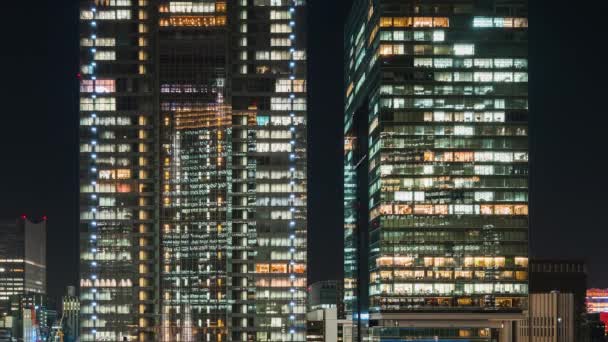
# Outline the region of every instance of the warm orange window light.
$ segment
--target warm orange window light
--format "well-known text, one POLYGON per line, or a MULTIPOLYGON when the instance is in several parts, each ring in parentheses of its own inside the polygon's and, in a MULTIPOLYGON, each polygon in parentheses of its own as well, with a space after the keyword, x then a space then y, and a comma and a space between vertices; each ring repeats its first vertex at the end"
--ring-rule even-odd
POLYGON ((207 27, 226 26, 226 16, 174 16, 167 19, 160 19, 160 26, 174 26, 197 27, 207 27))
POLYGON ((306 265, 304 264, 295 264, 293 267, 293 272, 298 273, 305 273, 306 271, 306 265))
POLYGON ((287 273, 287 265, 285 264, 272 264, 271 267, 271 273, 287 273))
POLYGON ((380 26, 383 27, 391 27, 393 24, 392 18, 388 17, 382 17, 384 18, 380 18, 380 26))
POLYGON ((117 188, 117 192, 122 193, 127 193, 131 191, 131 187, 130 184, 118 184, 116 190, 117 188))
POLYGON ((270 269, 270 266, 267 264, 256 264, 256 273, 269 273, 270 269))
POLYGON ((354 150, 355 146, 356 138, 352 137, 346 137, 344 143, 344 148, 345 152, 351 151, 354 150))
POLYGON ((226 12, 226 2, 217 2, 215 5, 215 11, 218 12, 226 12))
POLYGON ((384 17, 380 19, 380 27, 449 27, 449 18, 445 17, 384 17))
POLYGON ((392 55, 393 53, 393 48, 392 44, 381 44, 380 47, 380 55, 384 55, 382 56, 388 55, 392 55))
POLYGON ((411 27, 413 24, 413 18, 407 17, 397 17, 393 18, 393 26, 396 27, 411 27))

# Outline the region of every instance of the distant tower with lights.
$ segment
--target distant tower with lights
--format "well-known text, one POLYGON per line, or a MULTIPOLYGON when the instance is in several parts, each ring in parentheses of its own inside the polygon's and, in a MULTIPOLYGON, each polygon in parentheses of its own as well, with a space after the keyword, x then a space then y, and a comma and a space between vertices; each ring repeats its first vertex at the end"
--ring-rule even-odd
POLYGON ((29 294, 46 294, 47 290, 46 269, 46 217, 39 220, 29 219, 24 215, 15 220, 0 220, 0 314, 10 314, 10 306, 11 296, 19 296, 29 294))

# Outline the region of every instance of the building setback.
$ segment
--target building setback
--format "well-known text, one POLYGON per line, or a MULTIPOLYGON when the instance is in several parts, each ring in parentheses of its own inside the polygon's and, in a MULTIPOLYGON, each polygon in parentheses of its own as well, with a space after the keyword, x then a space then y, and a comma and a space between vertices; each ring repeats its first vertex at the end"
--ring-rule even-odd
POLYGON ((369 334, 373 341, 466 339, 472 341, 509 340, 514 335, 513 322, 522 318, 528 303, 528 118, 527 0, 444 1, 357 0, 350 14, 345 31, 345 233, 345 309, 359 324, 359 338, 367 333, 364 328, 369 324, 369 334))
POLYGON ((163 1, 159 0, 91 0, 81 2, 80 142, 81 320, 81 341, 304 341, 306 337, 306 251, 307 247, 306 204, 306 13, 304 0, 163 1))

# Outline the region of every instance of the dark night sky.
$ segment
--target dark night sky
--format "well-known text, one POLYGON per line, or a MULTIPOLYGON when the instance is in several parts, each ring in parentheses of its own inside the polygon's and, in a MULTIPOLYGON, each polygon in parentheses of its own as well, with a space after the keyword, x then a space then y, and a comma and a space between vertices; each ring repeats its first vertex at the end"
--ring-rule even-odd
MULTIPOLYGON (((531 221, 532 255, 540 257, 566 257, 587 258, 591 268, 590 285, 608 287, 608 275, 606 271, 608 227, 605 217, 608 206, 605 160, 608 156, 604 138, 608 112, 604 103, 608 95, 608 71, 604 46, 606 42, 604 18, 608 5, 605 1, 583 0, 575 2, 530 0, 530 93, 532 146, 531 221)), ((1 85, 0 158, 0 217, 11 218, 23 214, 33 217, 49 216, 49 283, 51 296, 60 296, 65 285, 77 283, 77 83, 77 8, 75 0, 30 2, 12 1, 3 3, 4 16, 0 24, 3 44, 0 53, 1 85)), ((310 281, 341 278, 342 224, 342 51, 342 24, 352 0, 309 0, 309 48, 310 206, 310 281)))

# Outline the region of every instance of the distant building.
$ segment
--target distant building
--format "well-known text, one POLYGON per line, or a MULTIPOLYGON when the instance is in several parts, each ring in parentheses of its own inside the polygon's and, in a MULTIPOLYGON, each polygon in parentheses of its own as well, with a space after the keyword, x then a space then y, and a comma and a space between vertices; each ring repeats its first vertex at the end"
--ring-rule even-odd
POLYGON ((331 308, 322 308, 311 311, 307 315, 307 342, 353 342, 353 321, 350 319, 340 319, 338 316, 338 310, 335 306, 331 308))
POLYGON ((584 260, 566 260, 544 259, 532 259, 530 262, 530 272, 529 279, 530 293, 549 293, 553 291, 558 291, 563 294, 572 293, 574 302, 573 313, 575 321, 575 335, 578 337, 577 342, 583 339, 583 333, 580 328, 583 325, 585 309, 585 300, 587 285, 587 268, 584 260))
POLYGON ((15 295, 10 297, 10 313, 7 315, 11 317, 12 327, 12 333, 14 337, 21 341, 36 341, 41 340, 46 341, 50 328, 48 324, 47 299, 45 294, 28 293, 28 294, 15 295))
POLYGON ((606 325, 605 332, 608 335, 608 289, 599 289, 596 288, 587 290, 586 297, 586 303, 587 313, 599 314, 599 319, 606 325))
POLYGON ((337 313, 339 318, 343 318, 344 311, 343 302, 343 285, 341 281, 330 280, 326 281, 321 281, 311 284, 308 288, 308 300, 309 312, 317 309, 334 308, 338 308, 337 313))
POLYGON ((555 291, 550 293, 531 293, 529 299, 529 309, 527 319, 520 321, 517 326, 517 342, 576 342, 575 336, 574 297, 573 293, 562 293, 555 291))
POLYGON ((23 216, 15 220, 0 220, 0 314, 9 314, 11 296, 19 296, 27 293, 40 294, 46 294, 46 218, 39 221, 32 221, 23 216))
POLYGON ((307 342, 353 342, 353 325, 351 319, 346 320, 344 315, 343 294, 343 284, 339 281, 330 280, 328 281, 322 281, 311 284, 308 288, 308 304, 309 310, 307 316, 307 342))
POLYGON ((606 324, 602 321, 600 317, 600 313, 587 313, 582 326, 583 336, 578 342, 605 342, 606 340, 605 332, 606 328, 606 324))
POLYGON ((64 337, 64 341, 68 342, 77 341, 79 334, 79 321, 80 303, 78 298, 76 295, 76 290, 74 286, 68 286, 67 290, 67 294, 62 298, 62 313, 61 320, 62 330, 64 337))

